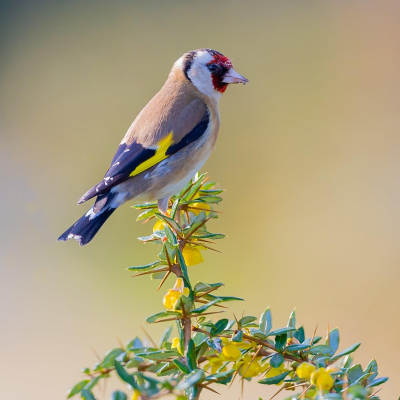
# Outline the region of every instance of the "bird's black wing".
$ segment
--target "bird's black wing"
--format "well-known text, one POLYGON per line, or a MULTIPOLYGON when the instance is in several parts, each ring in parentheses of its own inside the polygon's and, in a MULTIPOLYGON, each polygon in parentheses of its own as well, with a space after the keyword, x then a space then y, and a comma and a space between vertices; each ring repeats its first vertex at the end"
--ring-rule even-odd
POLYGON ((135 141, 128 145, 124 143, 120 145, 106 174, 102 181, 85 193, 78 202, 78 205, 94 197, 107 192, 114 186, 131 177, 135 176, 153 166, 187 146, 200 138, 206 131, 209 125, 210 119, 208 110, 194 128, 186 134, 181 140, 175 143, 173 139, 173 133, 172 131, 153 146, 147 148, 135 141))

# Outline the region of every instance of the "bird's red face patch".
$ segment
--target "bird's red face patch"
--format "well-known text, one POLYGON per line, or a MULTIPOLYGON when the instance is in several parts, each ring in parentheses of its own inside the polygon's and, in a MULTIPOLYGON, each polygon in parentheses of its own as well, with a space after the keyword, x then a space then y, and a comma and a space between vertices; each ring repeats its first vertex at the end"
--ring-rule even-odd
POLYGON ((219 54, 215 54, 212 60, 206 65, 210 67, 209 68, 211 73, 212 81, 214 88, 221 93, 224 93, 228 85, 227 83, 222 82, 225 74, 232 68, 232 63, 228 57, 219 54))

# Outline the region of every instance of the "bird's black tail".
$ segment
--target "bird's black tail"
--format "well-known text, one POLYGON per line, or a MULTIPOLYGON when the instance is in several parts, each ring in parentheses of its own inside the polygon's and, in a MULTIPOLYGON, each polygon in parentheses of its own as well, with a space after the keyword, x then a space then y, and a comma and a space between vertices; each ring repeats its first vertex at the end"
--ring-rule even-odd
POLYGON ((90 242, 97 233, 102 226, 111 215, 116 209, 105 205, 99 212, 95 213, 94 206, 74 224, 59 237, 57 241, 65 241, 69 239, 73 238, 82 246, 90 242))

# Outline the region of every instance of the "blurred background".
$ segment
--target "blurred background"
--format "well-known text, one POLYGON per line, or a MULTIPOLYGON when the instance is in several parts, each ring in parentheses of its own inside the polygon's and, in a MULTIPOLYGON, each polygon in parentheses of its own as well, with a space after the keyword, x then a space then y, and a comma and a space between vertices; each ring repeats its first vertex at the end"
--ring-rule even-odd
MULTIPOLYGON (((205 263, 191 268, 192 281, 226 282, 225 294, 243 297, 247 302, 233 305, 229 313, 259 315, 266 306, 271 306, 275 325, 284 325, 293 307, 310 336, 318 323, 318 334, 324 335, 328 324, 341 329, 341 349, 361 340, 356 359, 364 366, 375 356, 382 374, 391 378, 381 393, 384 399, 397 398, 399 381, 396 337, 399 330, 400 236, 400 79, 399 68, 400 2, 396 0, 325 0, 137 1, 31 1, 0 1, 0 175, 1 179, 0 244, 0 332, 2 372, 0 376, 0 398, 63 399, 67 389, 81 378, 80 369, 97 363, 92 348, 100 354, 141 332, 145 317, 159 310, 164 291, 156 292, 159 281, 132 279, 125 268, 154 261, 158 248, 139 244, 135 237, 146 234, 152 227, 135 223, 138 212, 127 205, 114 214, 91 244, 80 248, 76 242, 58 243, 56 238, 87 210, 88 205, 76 206, 77 198, 101 179, 121 139, 138 112, 161 87, 174 61, 184 52, 201 47, 215 48, 232 59, 236 70, 251 80, 249 86, 229 87, 220 104, 221 128, 216 148, 204 170, 226 190, 219 220, 212 222, 212 230, 226 233, 229 237, 218 245, 223 254, 204 252, 205 263)), ((245 399, 267 399, 274 393, 262 385, 245 385, 245 399)), ((236 399, 241 394, 237 386, 219 397, 206 394, 204 398, 236 399)), ((157 340, 164 326, 145 326, 157 340)), ((164 288, 173 287, 172 277, 164 288)))

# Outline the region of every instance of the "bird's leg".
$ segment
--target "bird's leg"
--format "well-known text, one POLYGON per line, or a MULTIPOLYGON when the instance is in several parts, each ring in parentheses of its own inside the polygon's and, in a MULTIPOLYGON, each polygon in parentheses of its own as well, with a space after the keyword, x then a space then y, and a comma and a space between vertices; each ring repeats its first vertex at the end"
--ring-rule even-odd
POLYGON ((169 200, 169 196, 166 196, 165 198, 159 199, 157 203, 158 207, 159 210, 162 214, 167 216, 168 206, 169 200))

